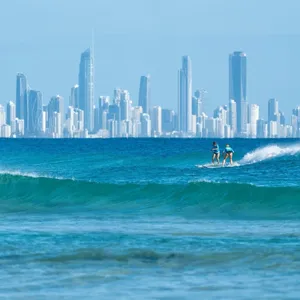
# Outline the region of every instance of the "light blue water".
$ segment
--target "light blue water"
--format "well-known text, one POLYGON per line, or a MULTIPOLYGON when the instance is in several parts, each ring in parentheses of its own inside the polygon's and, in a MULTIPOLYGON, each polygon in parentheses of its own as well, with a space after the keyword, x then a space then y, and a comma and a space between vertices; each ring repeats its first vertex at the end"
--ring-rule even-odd
MULTIPOLYGON (((114 140, 0 140, 2 152, 0 167, 0 298, 7 299, 300 299, 300 261, 300 183, 299 166, 300 141, 294 140, 231 140, 231 145, 236 152, 234 158, 238 166, 222 168, 209 168, 211 140, 182 139, 148 139, 142 140, 118 139, 114 140)), ((221 149, 225 141, 219 141, 221 149)))

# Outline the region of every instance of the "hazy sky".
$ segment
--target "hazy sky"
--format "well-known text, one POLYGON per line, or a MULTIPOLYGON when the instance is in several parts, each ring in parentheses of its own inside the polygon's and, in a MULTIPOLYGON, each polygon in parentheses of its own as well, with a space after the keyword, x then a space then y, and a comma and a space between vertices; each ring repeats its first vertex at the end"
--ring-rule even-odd
POLYGON ((151 74, 152 95, 152 105, 160 104, 164 107, 177 109, 177 72, 180 67, 182 55, 189 55, 192 61, 193 73, 193 90, 204 87, 208 92, 205 105, 206 110, 210 115, 215 107, 228 102, 228 54, 236 50, 246 51, 248 59, 248 102, 260 104, 263 116, 267 113, 267 98, 274 97, 279 99, 281 109, 289 115, 292 108, 300 104, 300 0, 139 0, 2 0, 0 10, 0 68, 1 104, 15 99, 15 78, 17 71, 27 74, 30 86, 43 92, 45 105, 52 95, 60 94, 68 101, 71 86, 77 83, 80 54, 91 44, 93 27, 95 31, 95 96, 104 95, 112 95, 115 87, 128 89, 136 105, 138 99, 139 77, 145 74, 151 74))

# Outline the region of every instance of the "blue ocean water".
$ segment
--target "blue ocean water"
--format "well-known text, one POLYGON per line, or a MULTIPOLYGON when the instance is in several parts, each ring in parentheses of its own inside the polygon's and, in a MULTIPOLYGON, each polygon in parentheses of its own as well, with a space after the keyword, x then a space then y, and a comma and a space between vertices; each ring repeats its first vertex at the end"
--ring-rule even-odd
MULTIPOLYGON (((211 139, 112 139, 106 140, 90 139, 84 140, 10 139, 0 141, 2 152, 0 163, 0 299, 300 299, 300 178, 300 140, 251 140, 235 139, 229 141, 235 152, 233 166, 211 168, 211 139)), ((226 140, 218 140, 222 149, 226 140)))

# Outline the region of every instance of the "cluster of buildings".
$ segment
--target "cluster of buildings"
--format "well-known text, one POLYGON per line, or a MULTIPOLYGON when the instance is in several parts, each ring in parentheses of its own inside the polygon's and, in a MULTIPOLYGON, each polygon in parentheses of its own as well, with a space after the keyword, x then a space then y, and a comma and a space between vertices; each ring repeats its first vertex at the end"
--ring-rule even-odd
POLYGON ((192 80, 192 65, 190 57, 182 56, 182 66, 178 73, 178 112, 158 106, 150 107, 150 76, 141 76, 140 81, 138 102, 135 106, 127 89, 115 89, 112 98, 108 96, 100 96, 95 102, 94 91, 94 58, 92 49, 87 49, 81 56, 79 68, 78 84, 72 87, 68 103, 59 95, 53 96, 48 104, 44 104, 42 92, 31 89, 24 74, 17 74, 16 83, 16 97, 15 102, 8 102, 6 108, 0 104, 0 136, 5 138, 12 137, 24 137, 33 138, 37 137, 56 138, 103 138, 126 137, 207 137, 230 138, 236 137, 255 138, 275 138, 300 137, 300 106, 293 110, 290 123, 286 121, 284 114, 280 111, 277 99, 270 99, 268 103, 268 120, 260 119, 259 105, 247 103, 247 58, 245 52, 235 52, 229 55, 229 94, 228 103, 215 109, 212 116, 208 116, 203 110, 203 103, 205 90, 197 90, 193 93, 192 80))

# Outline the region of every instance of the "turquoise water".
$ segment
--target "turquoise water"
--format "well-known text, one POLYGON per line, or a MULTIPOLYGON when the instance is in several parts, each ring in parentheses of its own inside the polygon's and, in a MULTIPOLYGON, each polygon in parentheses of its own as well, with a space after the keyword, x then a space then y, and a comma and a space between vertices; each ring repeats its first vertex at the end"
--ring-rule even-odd
MULTIPOLYGON (((234 159, 236 164, 232 167, 210 168, 210 156, 211 140, 185 139, 162 139, 68 140, 0 140, 2 155, 0 163, 0 298, 7 299, 300 299, 300 293, 300 182, 300 140, 230 140, 231 145, 236 152, 234 159)), ((221 148, 226 141, 219 141, 221 148)))

